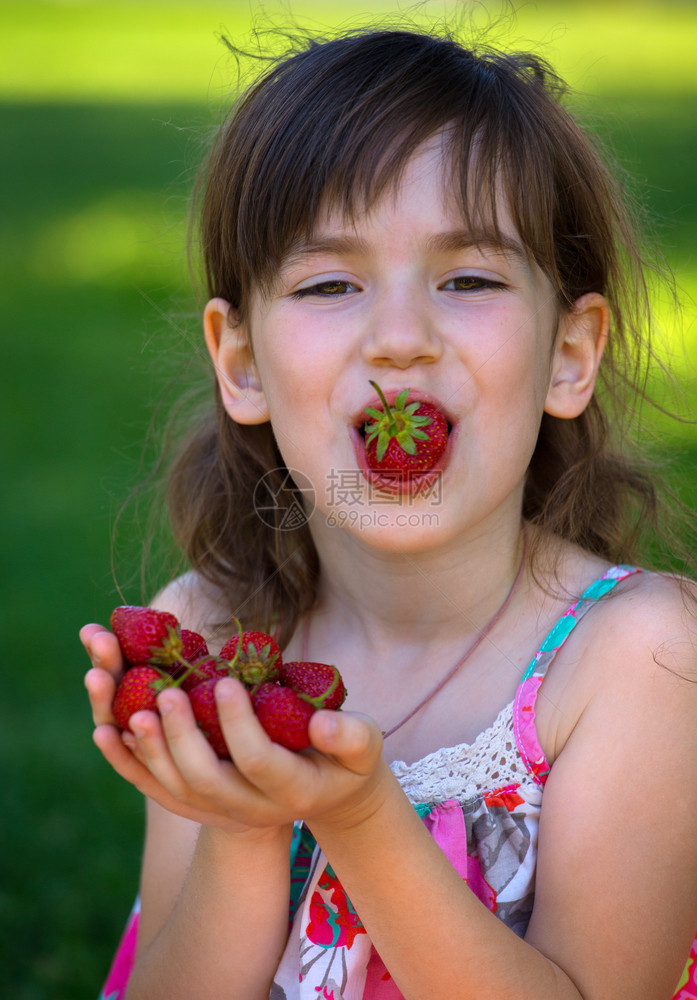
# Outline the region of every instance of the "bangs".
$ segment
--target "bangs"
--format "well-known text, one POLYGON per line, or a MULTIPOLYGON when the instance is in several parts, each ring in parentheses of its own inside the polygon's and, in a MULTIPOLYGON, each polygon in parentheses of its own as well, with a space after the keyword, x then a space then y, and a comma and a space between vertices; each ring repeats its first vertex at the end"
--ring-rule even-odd
POLYGON ((242 99, 223 128, 212 157, 204 208, 202 233, 210 295, 221 295, 241 311, 252 288, 268 291, 286 255, 298 241, 309 241, 321 211, 337 211, 350 220, 369 208, 391 188, 396 188, 410 159, 421 145, 441 133, 445 163, 449 163, 453 194, 461 210, 464 226, 473 233, 485 231, 500 239, 496 208, 497 197, 505 200, 525 249, 568 302, 602 280, 577 258, 590 228, 576 207, 571 207, 573 234, 565 235, 559 223, 559 204, 584 192, 576 173, 586 140, 556 100, 562 85, 546 66, 534 57, 495 53, 474 54, 451 39, 389 31, 349 36, 311 45, 270 69, 242 99), (565 276, 557 262, 568 257, 565 276))

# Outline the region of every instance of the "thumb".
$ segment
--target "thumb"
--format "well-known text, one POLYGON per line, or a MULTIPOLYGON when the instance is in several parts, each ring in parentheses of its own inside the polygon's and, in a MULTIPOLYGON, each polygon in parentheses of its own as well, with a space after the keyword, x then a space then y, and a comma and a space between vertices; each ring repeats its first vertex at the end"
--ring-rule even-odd
POLYGON ((357 774, 366 775, 373 771, 382 753, 383 739, 382 734, 376 722, 368 716, 353 712, 326 710, 319 710, 312 716, 309 726, 309 734, 313 747, 322 753, 333 757, 345 768, 357 774))

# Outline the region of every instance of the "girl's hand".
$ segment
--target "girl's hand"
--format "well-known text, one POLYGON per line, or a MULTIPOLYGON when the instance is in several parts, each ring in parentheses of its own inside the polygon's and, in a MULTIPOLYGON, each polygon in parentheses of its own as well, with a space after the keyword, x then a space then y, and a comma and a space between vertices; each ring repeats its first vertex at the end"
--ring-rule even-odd
POLYGON ((233 832, 283 825, 295 819, 317 817, 352 822, 357 809, 368 813, 379 803, 379 777, 385 767, 381 757, 382 735, 374 721, 354 713, 322 711, 313 715, 309 730, 314 749, 297 754, 271 742, 256 718, 246 689, 232 678, 220 682, 216 688, 219 716, 234 763, 220 760, 197 727, 186 693, 171 688, 157 697, 161 717, 151 712, 137 712, 131 719, 132 732, 121 733, 113 722, 112 701, 124 667, 117 639, 100 625, 84 625, 79 635, 93 664, 85 678, 95 725, 94 742, 117 773, 170 812, 202 824, 216 826, 233 832))
MULTIPOLYGON (((99 624, 87 624, 80 631, 80 638, 92 663, 92 667, 85 676, 85 683, 88 693, 95 727, 93 739, 105 758, 118 774, 144 794, 171 812, 200 824, 223 826, 219 815, 208 812, 204 803, 182 802, 171 795, 148 770, 136 739, 131 732, 121 732, 115 724, 112 708, 115 692, 125 670, 125 666, 118 641, 113 634, 99 624)), ((141 712, 136 715, 144 719, 146 727, 158 723, 155 713, 141 712)), ((240 832, 243 827, 227 824, 226 828, 240 832)))
MULTIPOLYGON (((354 713, 321 711, 313 715, 309 730, 314 749, 297 754, 271 742, 256 718, 247 692, 239 682, 231 678, 218 682, 216 696, 221 724, 233 762, 220 760, 197 727, 188 698, 182 690, 170 689, 159 694, 158 707, 162 717, 150 712, 137 712, 131 719, 132 736, 124 733, 122 737, 148 775, 138 774, 138 787, 165 807, 207 823, 229 829, 270 827, 320 816, 326 821, 350 823, 370 814, 380 803, 379 786, 386 766, 381 758, 382 736, 374 721, 354 713)), ((94 739, 119 773, 123 773, 123 758, 117 759, 111 736, 96 730, 94 739)))

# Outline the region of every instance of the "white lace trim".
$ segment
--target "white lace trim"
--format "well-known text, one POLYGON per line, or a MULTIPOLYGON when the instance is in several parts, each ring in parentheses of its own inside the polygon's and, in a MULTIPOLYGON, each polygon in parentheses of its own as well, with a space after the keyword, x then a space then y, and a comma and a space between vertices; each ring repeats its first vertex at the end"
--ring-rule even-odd
POLYGON ((393 761, 390 766, 412 804, 427 802, 441 802, 454 799, 463 803, 479 796, 482 792, 524 782, 528 778, 531 789, 536 786, 518 751, 513 728, 513 701, 503 708, 492 725, 480 734, 472 744, 463 743, 440 749, 409 765, 402 761, 393 761))

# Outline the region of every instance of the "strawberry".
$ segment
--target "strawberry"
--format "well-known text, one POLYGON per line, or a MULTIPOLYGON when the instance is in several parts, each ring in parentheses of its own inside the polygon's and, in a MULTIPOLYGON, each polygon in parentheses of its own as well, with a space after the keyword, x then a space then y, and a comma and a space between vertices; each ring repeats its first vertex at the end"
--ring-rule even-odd
POLYGON ((182 675, 181 686, 184 691, 191 692, 194 688, 207 681, 213 679, 217 680, 231 675, 228 661, 218 657, 209 655, 194 661, 191 666, 192 670, 182 675))
POLYGON ((223 759, 230 759, 230 754, 221 727, 216 705, 214 692, 219 679, 214 677, 199 684, 189 692, 189 698, 195 718, 204 735, 218 756, 223 759))
POLYGON ((312 698, 320 700, 322 709, 337 710, 343 704, 347 693, 340 674, 335 666, 323 663, 302 661, 288 661, 281 666, 280 683, 312 698))
POLYGON ((383 411, 369 406, 365 411, 372 419, 364 424, 367 465, 373 470, 387 472, 397 477, 405 478, 411 473, 425 472, 432 469, 445 450, 448 439, 448 424, 444 415, 433 404, 423 401, 415 401, 406 406, 410 388, 399 393, 392 407, 388 404, 382 391, 375 381, 370 380, 370 384, 375 388, 383 404, 383 411))
POLYGON ((251 695, 254 710, 260 723, 271 740, 291 750, 301 750, 311 746, 308 732, 309 720, 316 710, 315 705, 291 688, 271 683, 262 683, 251 695))
POLYGON ((205 639, 196 632, 181 627, 182 657, 189 662, 208 656, 209 652, 205 639))
POLYGON ((155 667, 145 664, 130 667, 122 678, 115 696, 112 709, 117 726, 122 730, 130 729, 128 724, 131 716, 136 712, 141 710, 158 711, 156 701, 157 694, 166 687, 171 685, 171 680, 163 676, 155 667))
POLYGON ((247 686, 252 687, 261 683, 277 679, 282 661, 280 648, 274 639, 268 634, 258 631, 242 632, 238 622, 239 633, 225 643, 221 651, 221 658, 229 660, 231 665, 231 672, 247 686))
POLYGON ((160 664, 170 664, 183 660, 181 639, 178 620, 170 613, 139 606, 118 606, 112 613, 110 621, 112 631, 117 637, 125 660, 133 666, 150 662, 160 664))

